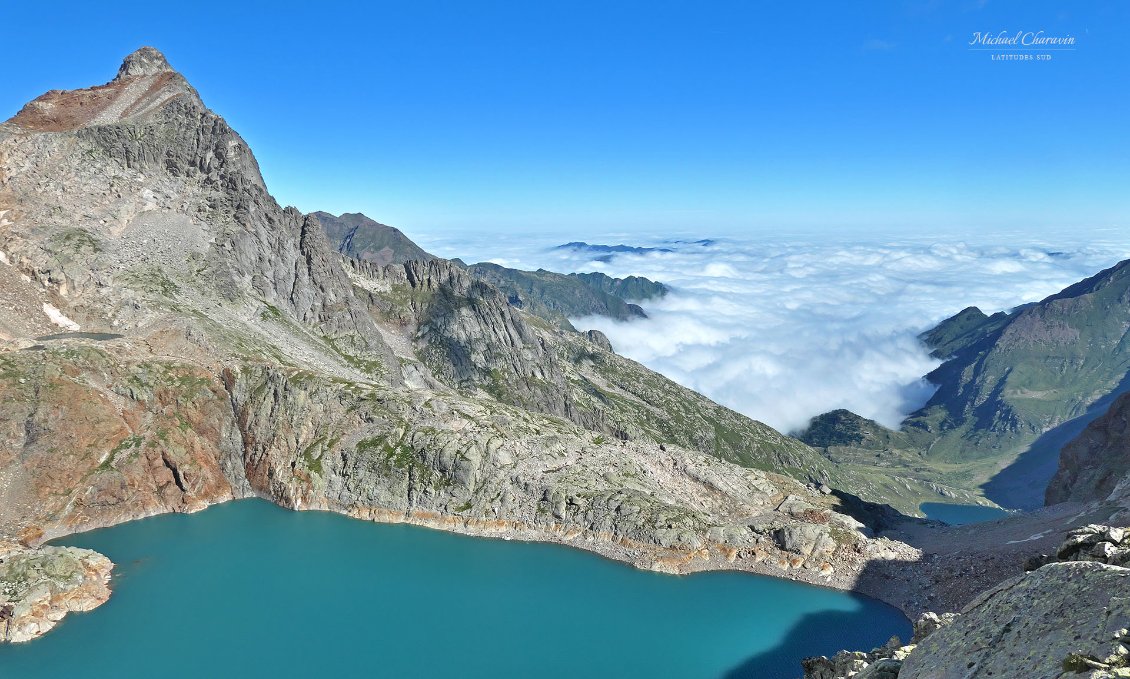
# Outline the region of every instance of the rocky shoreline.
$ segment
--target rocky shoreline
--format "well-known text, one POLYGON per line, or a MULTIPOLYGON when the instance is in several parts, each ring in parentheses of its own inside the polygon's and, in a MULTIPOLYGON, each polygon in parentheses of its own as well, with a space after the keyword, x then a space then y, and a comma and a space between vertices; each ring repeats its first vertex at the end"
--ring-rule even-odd
POLYGON ((51 630, 70 612, 90 611, 106 602, 110 595, 109 583, 113 564, 104 556, 94 551, 70 547, 47 546, 32 548, 0 540, 0 640, 14 643, 32 640, 51 630))

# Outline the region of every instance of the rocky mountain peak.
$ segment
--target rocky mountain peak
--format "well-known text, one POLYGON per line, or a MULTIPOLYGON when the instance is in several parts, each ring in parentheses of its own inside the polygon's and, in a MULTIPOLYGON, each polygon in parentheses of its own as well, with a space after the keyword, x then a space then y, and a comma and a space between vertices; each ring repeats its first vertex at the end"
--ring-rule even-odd
POLYGON ((154 47, 144 46, 125 57, 114 80, 116 82, 131 77, 174 72, 164 55, 154 47))
POLYGON ((181 75, 171 68, 163 54, 152 47, 143 47, 125 57, 115 78, 106 84, 77 90, 51 90, 30 102, 8 121, 8 129, 32 132, 69 132, 83 128, 111 125, 125 121, 145 118, 173 102, 189 101, 198 108, 205 108, 198 93, 181 75))

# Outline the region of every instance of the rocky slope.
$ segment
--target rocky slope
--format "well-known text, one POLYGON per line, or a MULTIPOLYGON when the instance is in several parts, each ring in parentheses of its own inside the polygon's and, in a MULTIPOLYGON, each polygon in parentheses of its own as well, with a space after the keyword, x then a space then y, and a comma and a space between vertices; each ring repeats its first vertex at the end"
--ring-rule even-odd
POLYGON ((954 622, 926 638, 907 657, 898 676, 903 679, 944 679, 952 677, 1026 676, 1035 679, 1082 675, 1094 678, 1124 676, 1130 643, 1130 569, 1083 562, 1052 564, 997 586, 970 604, 954 622))
POLYGON ((106 557, 89 550, 65 547, 45 547, 30 549, 14 543, 0 540, 0 642, 24 642, 35 638, 50 630, 70 612, 92 610, 106 601, 110 594, 108 586, 112 565, 106 557))
POLYGON ((412 354, 421 359, 430 373, 467 396, 483 396, 572 421, 587 429, 624 441, 642 438, 699 450, 747 466, 773 471, 793 470, 798 478, 832 481, 834 473, 816 454, 797 441, 711 401, 611 352, 597 336, 560 331, 510 305, 500 290, 453 263, 441 260, 384 267, 358 262, 345 262, 360 293, 377 316, 402 328, 413 341, 412 354))
POLYGON ((1112 405, 1105 414, 1090 423, 1083 432, 1062 449, 1058 470, 1046 490, 1046 501, 1049 505, 1065 502, 1085 502, 1106 500, 1116 491, 1125 496, 1130 496, 1130 484, 1126 483, 1130 475, 1130 394, 1123 394, 1112 405))
POLYGON ((818 491, 818 483, 839 484, 834 472, 811 448, 715 404, 607 350, 598 337, 560 329, 512 305, 498 288, 449 262, 435 260, 383 265, 339 256, 317 217, 279 206, 266 190, 250 148, 153 49, 144 48, 126 58, 115 80, 97 88, 44 94, 0 127, 1 298, 9 304, 0 332, 0 533, 33 545, 56 536, 162 512, 190 510, 255 494, 289 507, 329 509, 372 520, 409 522, 469 533, 568 543, 664 572, 733 567, 847 588, 873 560, 911 558, 914 549, 872 535, 836 494, 818 491))
POLYGON ((1099 679, 1130 676, 1130 568, 1130 542, 1123 528, 1090 524, 1071 532, 1047 565, 1032 564, 1031 572, 1016 576, 987 590, 965 606, 959 615, 924 614, 915 625, 915 634, 909 645, 901 646, 897 639, 869 653, 844 651, 831 658, 816 657, 803 660, 804 679, 941 679, 975 677, 1022 677, 1036 679, 1083 676, 1099 679))

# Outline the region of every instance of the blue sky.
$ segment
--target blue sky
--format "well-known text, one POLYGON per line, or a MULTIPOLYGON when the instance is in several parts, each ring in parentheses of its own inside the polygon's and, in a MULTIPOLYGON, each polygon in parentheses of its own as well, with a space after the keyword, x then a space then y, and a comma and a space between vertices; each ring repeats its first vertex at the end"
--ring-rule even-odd
POLYGON ((250 143, 276 198, 305 210, 360 211, 410 232, 516 230, 741 233, 790 229, 931 232, 1032 229, 1047 232, 1130 226, 1130 87, 1130 4, 1088 2, 660 2, 634 2, 227 3, 222 5, 147 2, 14 4, 4 6, 6 61, 0 72, 0 119, 47 89, 96 85, 112 77, 122 56, 143 44, 154 45, 250 143), (1002 62, 966 47, 974 31, 1038 31, 1077 37, 1076 50, 1055 52, 1051 62, 1002 62))

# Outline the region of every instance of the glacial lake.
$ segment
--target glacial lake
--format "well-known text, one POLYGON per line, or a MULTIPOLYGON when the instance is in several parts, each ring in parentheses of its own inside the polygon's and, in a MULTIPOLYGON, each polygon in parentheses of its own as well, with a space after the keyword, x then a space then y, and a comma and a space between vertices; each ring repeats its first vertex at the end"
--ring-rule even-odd
POLYGON ((998 508, 975 505, 971 505, 944 503, 921 503, 920 508, 927 518, 943 522, 949 525, 964 525, 1000 519, 1010 515, 1007 511, 998 508))
POLYGON ((220 505, 194 515, 164 515, 69 537, 59 543, 99 550, 116 563, 110 601, 93 612, 69 615, 58 628, 32 643, 0 646, 0 677, 247 677, 356 676, 397 678, 456 677, 775 678, 799 678, 801 657, 879 646, 893 634, 908 640, 910 624, 895 608, 857 595, 739 572, 671 576, 642 571, 579 550, 553 545, 470 538, 406 525, 381 525, 321 512, 290 512, 259 499, 220 505))

